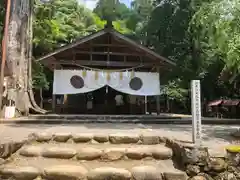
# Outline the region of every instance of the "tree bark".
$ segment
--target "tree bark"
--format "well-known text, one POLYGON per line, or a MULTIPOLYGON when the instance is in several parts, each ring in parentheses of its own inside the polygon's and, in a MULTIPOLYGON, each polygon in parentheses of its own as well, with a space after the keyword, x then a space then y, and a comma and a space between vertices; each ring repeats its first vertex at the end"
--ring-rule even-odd
POLYGON ((29 24, 29 33, 28 38, 29 36, 28 47, 28 93, 30 100, 32 109, 36 112, 41 113, 46 113, 47 111, 39 107, 35 101, 34 96, 32 84, 32 64, 33 58, 32 54, 33 36, 33 14, 34 0, 29 0, 29 6, 30 4, 29 12, 30 10, 28 22, 29 24))
POLYGON ((31 11, 33 7, 30 7, 33 5, 32 0, 12 0, 12 4, 10 20, 9 26, 8 41, 8 48, 7 46, 8 51, 7 66, 10 67, 10 80, 8 85, 9 89, 8 94, 8 100, 11 100, 15 105, 17 110, 22 114, 29 115, 29 109, 33 109, 37 112, 42 113, 46 112, 37 106, 32 94, 31 78, 32 78, 31 74, 32 48, 31 50, 32 36, 31 27, 32 15, 31 11))

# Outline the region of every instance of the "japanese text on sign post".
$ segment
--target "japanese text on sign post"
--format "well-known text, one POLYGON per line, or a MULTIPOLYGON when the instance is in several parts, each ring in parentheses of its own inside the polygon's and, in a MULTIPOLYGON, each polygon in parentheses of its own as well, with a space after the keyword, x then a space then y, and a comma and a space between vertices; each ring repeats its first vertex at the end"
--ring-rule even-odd
POLYGON ((193 133, 192 131, 193 137, 193 141, 195 144, 196 145, 201 145, 201 97, 200 92, 201 94, 200 85, 200 81, 198 80, 192 80, 191 87, 191 96, 192 102, 191 100, 192 112, 192 119, 193 133))

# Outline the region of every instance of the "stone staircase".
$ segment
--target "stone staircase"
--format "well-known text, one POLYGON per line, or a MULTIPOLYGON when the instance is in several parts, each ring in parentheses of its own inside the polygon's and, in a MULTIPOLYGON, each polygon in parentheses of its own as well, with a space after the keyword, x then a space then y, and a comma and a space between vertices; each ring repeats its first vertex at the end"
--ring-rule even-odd
POLYGON ((106 131, 106 134, 78 133, 79 134, 63 133, 57 133, 53 134, 41 133, 32 134, 26 142, 17 151, 7 158, 0 168, 0 179, 33 180, 33 179, 56 180, 188 180, 186 173, 176 169, 173 159, 173 153, 172 149, 166 146, 166 139, 151 135, 130 134, 109 134, 106 131))

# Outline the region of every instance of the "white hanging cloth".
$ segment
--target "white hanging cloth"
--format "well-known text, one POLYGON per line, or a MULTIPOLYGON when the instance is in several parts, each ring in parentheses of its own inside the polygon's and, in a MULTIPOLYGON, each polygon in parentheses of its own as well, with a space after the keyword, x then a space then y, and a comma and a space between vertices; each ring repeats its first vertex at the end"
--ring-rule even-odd
POLYGON ((83 76, 83 70, 55 70, 54 73, 53 90, 53 94, 72 94, 85 93, 93 91, 101 88, 107 85, 116 90, 124 93, 132 95, 149 96, 160 95, 160 88, 159 73, 139 72, 134 72, 134 77, 131 77, 131 72, 127 72, 99 71, 86 71, 86 76, 83 76), (71 82, 71 78, 74 76, 79 76, 84 82, 82 87, 74 87, 71 82), (97 77, 95 76, 97 72, 97 77))

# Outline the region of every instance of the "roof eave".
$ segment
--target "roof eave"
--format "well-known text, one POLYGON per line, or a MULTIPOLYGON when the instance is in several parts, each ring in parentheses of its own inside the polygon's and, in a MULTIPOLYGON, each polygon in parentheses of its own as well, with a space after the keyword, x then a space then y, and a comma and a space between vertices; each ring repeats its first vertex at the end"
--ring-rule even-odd
POLYGON ((122 34, 115 30, 111 28, 106 28, 102 30, 77 40, 75 42, 59 48, 59 49, 42 57, 41 57, 35 61, 41 61, 49 58, 61 52, 77 46, 80 44, 84 43, 95 38, 105 34, 108 33, 110 33, 118 37, 119 38, 124 40, 130 44, 137 47, 158 59, 164 62, 173 66, 176 66, 176 63, 166 58, 161 56, 150 49, 126 37, 122 34))
POLYGON ((126 41, 131 44, 138 47, 139 48, 143 50, 152 55, 158 59, 159 59, 165 62, 174 66, 176 66, 176 63, 166 58, 161 56, 155 52, 148 48, 134 41, 129 38, 125 37, 124 35, 113 29, 110 33, 112 33, 118 37, 125 40, 126 41))

